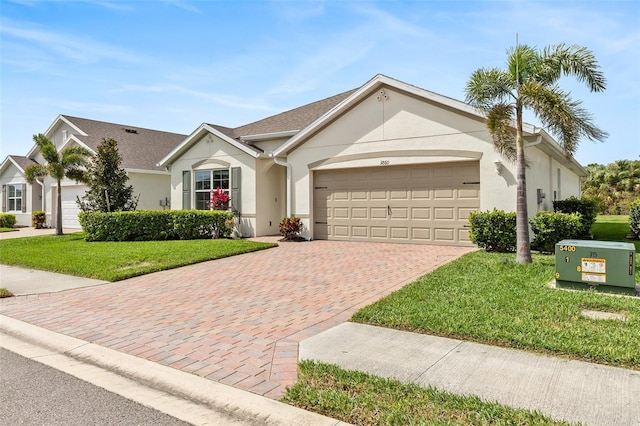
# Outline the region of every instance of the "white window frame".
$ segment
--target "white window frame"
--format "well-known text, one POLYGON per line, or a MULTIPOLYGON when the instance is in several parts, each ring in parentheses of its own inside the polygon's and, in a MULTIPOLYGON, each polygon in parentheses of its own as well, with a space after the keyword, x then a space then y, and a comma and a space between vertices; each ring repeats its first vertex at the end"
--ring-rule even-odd
POLYGON ((23 184, 7 184, 7 211, 12 212, 22 212, 23 208, 24 199, 23 184), (20 192, 20 195, 15 195, 20 192), (12 193, 12 188, 13 190, 13 196, 12 193), (13 208, 11 207, 13 203, 13 208))
POLYGON ((197 210, 208 210, 209 208, 210 190, 214 190, 218 187, 222 188, 228 196, 230 192, 230 168, 215 168, 217 169, 198 170, 194 170, 193 176, 194 182, 193 188, 194 196, 194 208, 197 210), (208 173, 208 185, 203 185, 199 190, 198 187, 199 179, 198 175, 203 175, 208 173), (205 201, 198 199, 198 194, 206 194, 205 201), (222 176, 216 179, 215 174, 219 173, 224 174, 226 171, 226 177, 222 176))

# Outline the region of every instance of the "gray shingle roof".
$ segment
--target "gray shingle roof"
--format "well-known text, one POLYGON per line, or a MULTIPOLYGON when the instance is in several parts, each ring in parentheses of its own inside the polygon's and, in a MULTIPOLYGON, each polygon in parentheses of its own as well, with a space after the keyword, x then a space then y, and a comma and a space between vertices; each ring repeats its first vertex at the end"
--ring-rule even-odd
POLYGON ((273 133, 289 131, 300 130, 306 127, 345 99, 358 89, 354 89, 299 107, 232 129, 216 125, 208 124, 231 138, 238 139, 243 136, 273 133))
POLYGON ((110 123, 64 115, 62 116, 89 136, 75 134, 75 136, 95 152, 99 144, 105 138, 112 138, 118 142, 118 149, 122 157, 122 168, 153 170, 164 170, 156 165, 159 161, 184 140, 187 135, 147 129, 129 125, 110 123))
POLYGON ((37 162, 25 156, 9 155, 8 157, 12 159, 22 170, 26 170, 27 167, 34 164, 38 164, 37 162))

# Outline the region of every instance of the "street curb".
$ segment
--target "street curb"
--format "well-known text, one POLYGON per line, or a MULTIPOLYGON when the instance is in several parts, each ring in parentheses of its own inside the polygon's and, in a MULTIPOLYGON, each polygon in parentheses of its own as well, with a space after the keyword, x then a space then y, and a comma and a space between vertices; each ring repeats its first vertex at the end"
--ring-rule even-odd
POLYGON ((26 323, 0 314, 0 347, 66 372, 79 378, 183 420, 196 424, 295 425, 343 426, 347 423, 304 410, 258 395, 143 359, 26 323))

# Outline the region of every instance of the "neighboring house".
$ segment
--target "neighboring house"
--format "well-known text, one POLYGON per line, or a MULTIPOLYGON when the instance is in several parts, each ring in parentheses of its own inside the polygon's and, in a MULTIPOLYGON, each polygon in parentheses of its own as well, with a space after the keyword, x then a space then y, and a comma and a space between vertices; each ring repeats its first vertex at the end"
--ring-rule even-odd
MULTIPOLYGON (((209 191, 219 186, 230 193, 232 206, 239 214, 239 227, 243 236, 277 235, 281 217, 294 215, 303 219, 306 238, 469 245, 468 212, 496 208, 513 212, 516 206, 515 165, 502 158, 495 151, 483 116, 467 104, 382 75, 377 75, 362 87, 233 129, 204 123, 158 163, 171 171, 172 209, 208 209, 209 191)), ((580 195, 581 179, 588 173, 574 158, 568 158, 551 136, 541 129, 525 125, 526 153, 530 166, 527 172, 527 194, 530 217, 540 210, 551 210, 553 200, 580 195)))
MULTIPOLYGON (((170 194, 170 174, 163 168, 157 166, 158 162, 185 139, 186 135, 165 132, 68 116, 60 114, 44 134, 61 150, 74 145, 80 145, 95 153, 100 142, 105 138, 114 138, 118 143, 118 148, 122 158, 121 166, 126 170, 134 190, 134 197, 140 195, 138 209, 161 209, 168 205, 170 194)), ((31 212, 39 210, 46 211, 48 225, 55 224, 57 184, 55 180, 48 178, 30 185, 26 182, 25 171, 28 165, 45 162, 35 144, 26 156, 9 155, 0 166, 0 182, 2 186, 2 196, 0 200, 2 211, 16 214, 19 225, 31 226, 31 212)), ((62 183, 62 215, 64 228, 79 228, 77 197, 83 197, 87 188, 84 184, 80 184, 65 179, 62 183)))

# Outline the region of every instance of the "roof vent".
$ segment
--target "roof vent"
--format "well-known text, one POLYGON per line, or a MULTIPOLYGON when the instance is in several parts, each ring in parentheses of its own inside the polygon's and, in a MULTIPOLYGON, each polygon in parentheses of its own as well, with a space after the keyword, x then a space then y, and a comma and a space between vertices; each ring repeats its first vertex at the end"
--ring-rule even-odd
POLYGON ((125 127, 125 132, 129 133, 136 134, 138 133, 136 129, 126 128, 125 127))

